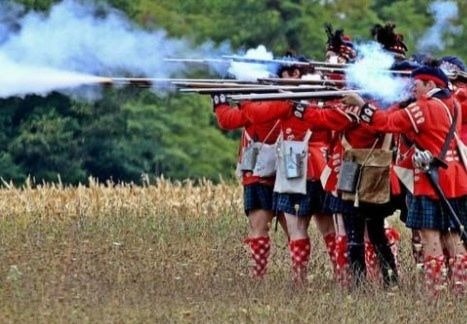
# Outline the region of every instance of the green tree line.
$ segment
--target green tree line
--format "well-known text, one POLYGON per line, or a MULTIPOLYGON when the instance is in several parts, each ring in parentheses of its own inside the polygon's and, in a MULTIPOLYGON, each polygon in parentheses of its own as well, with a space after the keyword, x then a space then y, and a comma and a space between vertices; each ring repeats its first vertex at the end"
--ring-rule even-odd
MULTIPOLYGON (((232 176, 236 157, 238 133, 230 134, 217 129, 208 97, 192 95, 175 95, 161 96, 145 89, 125 88, 121 89, 105 89, 102 98, 94 102, 79 101, 57 93, 52 93, 46 97, 30 96, 0 100, 0 159, 1 177, 7 180, 22 181, 28 176, 32 176, 38 181, 55 181, 59 173, 63 182, 75 184, 93 176, 102 180, 129 181, 140 182, 143 173, 153 177, 162 175, 175 179, 207 177, 214 180, 232 176)), ((391 21, 396 23, 398 32, 403 33, 411 53, 415 52, 415 43, 434 22, 427 9, 432 1, 422 0, 391 1, 385 0, 239 0, 99 0, 121 10, 140 26, 147 29, 165 29, 172 38, 185 37, 198 44, 210 40, 218 44, 228 41, 234 50, 248 49, 262 44, 279 56, 289 49, 316 59, 323 59, 326 37, 323 28, 324 23, 331 22, 337 27, 341 27, 355 39, 369 39, 369 30, 373 24, 391 21)), ((444 37, 446 48, 435 55, 449 54, 467 58, 467 46, 462 33, 444 37)), ((45 11, 59 1, 47 0, 17 0, 27 8, 45 11)), ((459 18, 455 23, 466 30, 467 1, 458 0, 459 18)))

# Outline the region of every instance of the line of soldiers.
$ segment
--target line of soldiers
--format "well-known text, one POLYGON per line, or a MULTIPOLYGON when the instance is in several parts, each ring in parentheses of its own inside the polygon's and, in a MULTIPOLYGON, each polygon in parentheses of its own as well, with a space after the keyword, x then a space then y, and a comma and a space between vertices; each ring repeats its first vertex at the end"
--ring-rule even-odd
MULTIPOLYGON (((372 35, 386 51, 395 57, 394 70, 410 70, 413 83, 412 99, 386 108, 374 100, 365 100, 357 94, 348 95, 342 99, 312 100, 305 104, 288 101, 245 101, 231 107, 222 94, 213 96, 214 111, 221 129, 243 129, 238 164, 244 187, 244 208, 249 220, 248 244, 253 262, 250 274, 255 278, 263 278, 266 273, 271 244, 268 232, 275 215, 288 238, 293 280, 299 285, 305 282, 312 248, 307 230, 312 216, 323 237, 332 265, 336 281, 344 287, 353 287, 369 279, 381 280, 385 287, 397 286, 398 280, 397 242, 400 234, 393 228, 386 228, 384 219, 397 209, 401 211, 401 218, 413 232, 414 258, 424 270, 427 291, 432 296, 438 296, 440 290, 448 285, 444 269, 448 269, 449 284, 455 294, 461 295, 467 291, 467 253, 461 237, 463 227, 467 222, 467 167, 462 159, 467 137, 467 86, 461 83, 451 84, 444 71, 464 71, 465 67, 459 58, 450 56, 437 60, 406 59, 407 48, 400 34, 395 33, 393 24, 373 26, 372 35)), ((327 25, 326 61, 332 63, 354 63, 357 53, 351 40, 341 29, 334 31, 327 25)), ((296 66, 282 66, 278 72, 280 78, 302 78, 305 71, 296 66)), ((328 73, 324 78, 342 81, 344 74, 328 73)))

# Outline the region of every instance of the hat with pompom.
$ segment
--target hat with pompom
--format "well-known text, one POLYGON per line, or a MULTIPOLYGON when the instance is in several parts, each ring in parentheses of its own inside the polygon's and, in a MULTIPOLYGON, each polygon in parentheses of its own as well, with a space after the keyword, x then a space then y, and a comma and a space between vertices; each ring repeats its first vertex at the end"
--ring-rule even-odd
POLYGON ((325 27, 326 33, 328 38, 327 43, 327 50, 335 53, 343 58, 348 62, 354 61, 356 57, 356 52, 353 44, 350 37, 348 35, 344 35, 343 29, 337 29, 335 32, 331 24, 326 24, 325 27))
POLYGON ((397 56, 405 58, 406 53, 408 49, 404 41, 404 35, 395 33, 394 28, 395 30, 396 25, 392 23, 386 23, 384 26, 380 24, 375 24, 371 30, 371 34, 374 39, 382 45, 384 49, 395 54, 397 56))

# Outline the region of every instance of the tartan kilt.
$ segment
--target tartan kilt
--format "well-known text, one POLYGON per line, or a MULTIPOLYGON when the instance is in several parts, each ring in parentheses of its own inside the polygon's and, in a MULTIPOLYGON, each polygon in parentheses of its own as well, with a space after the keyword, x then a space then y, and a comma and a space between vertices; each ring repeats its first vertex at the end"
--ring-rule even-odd
MULTIPOLYGON (((432 229, 442 231, 444 232, 450 230, 459 230, 459 227, 449 214, 441 206, 440 201, 434 200, 424 196, 414 196, 408 192, 407 196, 408 212, 406 226, 415 229, 432 229)), ((448 199, 456 213, 461 223, 465 226, 467 225, 467 196, 448 199)))
POLYGON ((306 194, 276 193, 275 192, 274 207, 276 214, 285 213, 296 215, 299 217, 310 216, 317 213, 321 213, 323 208, 324 195, 324 191, 320 181, 307 181, 306 186, 306 194), (294 208, 298 205, 298 209, 294 208))
POLYGON ((356 212, 356 211, 353 205, 353 202, 349 201, 345 201, 340 198, 333 195, 329 192, 326 192, 323 205, 323 209, 324 213, 331 214, 339 213, 346 214, 351 214, 356 212))
POLYGON ((244 188, 244 210, 247 216, 252 210, 256 210, 260 209, 273 211, 273 186, 259 183, 253 183, 255 184, 245 185, 244 188))

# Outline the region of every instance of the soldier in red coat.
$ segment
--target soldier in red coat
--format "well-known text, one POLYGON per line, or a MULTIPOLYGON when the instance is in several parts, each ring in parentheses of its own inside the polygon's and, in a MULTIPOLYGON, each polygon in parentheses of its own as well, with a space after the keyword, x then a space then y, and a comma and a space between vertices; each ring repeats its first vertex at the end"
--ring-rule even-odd
MULTIPOLYGON (((383 25, 379 24, 374 25, 370 32, 373 37, 382 47, 388 54, 392 55, 394 59, 394 63, 391 69, 401 71, 411 71, 422 63, 428 57, 423 54, 413 54, 409 60, 406 59, 406 53, 408 49, 404 41, 404 36, 396 31, 396 25, 389 22, 383 25)), ((394 169, 391 169, 391 175, 390 173, 392 195, 391 199, 394 209, 400 210, 400 218, 405 224, 407 213, 406 196, 406 192, 405 188, 395 174, 394 169)), ((412 230, 412 252, 415 261, 418 267, 423 261, 423 254, 420 233, 416 230, 412 230)), ((394 146, 398 147, 399 153, 404 152, 406 142, 403 135, 394 134, 394 146)), ((412 97, 405 102, 400 106, 408 105, 413 99, 412 97)), ((393 109, 400 109, 396 105, 393 109)), ((393 227, 390 231, 396 231, 393 227)))
MULTIPOLYGON (((290 238, 289 246, 292 262, 294 279, 299 282, 303 282, 306 278, 307 265, 309 260, 311 248, 308 232, 308 226, 312 215, 318 215, 322 223, 325 217, 328 223, 333 224, 330 215, 323 215, 323 204, 324 192, 319 178, 326 163, 327 149, 327 144, 329 140, 329 130, 345 127, 353 122, 351 117, 347 116, 343 110, 335 109, 321 109, 323 103, 316 102, 311 105, 321 105, 320 109, 310 109, 297 106, 281 106, 277 105, 268 107, 249 106, 245 112, 255 123, 264 123, 279 118, 281 122, 281 131, 285 142, 305 142, 307 152, 303 163, 306 164, 306 172, 302 175, 304 187, 304 192, 295 192, 291 187, 289 191, 277 189, 277 176, 276 180, 276 191, 279 191, 277 195, 276 211, 285 214, 290 238)), ((332 243, 335 243, 335 235, 332 228, 332 243)), ((335 253, 330 253, 332 260, 335 253)), ((279 158, 278 163, 284 163, 279 158)), ((325 240, 328 245, 327 235, 325 240)), ((318 228, 320 224, 318 219, 318 228)))
MULTIPOLYGON (((305 110, 305 106, 299 105, 292 107, 281 107, 265 108, 261 113, 255 108, 257 122, 264 122, 280 118, 284 147, 290 143, 299 143, 306 140, 306 158, 303 163, 306 164, 306 171, 303 175, 304 192, 296 192, 291 188, 282 191, 281 178, 276 178, 276 188, 278 192, 276 210, 285 214, 291 239, 290 246, 295 279, 301 281, 305 278, 307 265, 311 248, 307 230, 312 214, 317 225, 324 238, 328 252, 332 261, 336 278, 341 278, 346 258, 346 241, 336 240, 336 233, 331 214, 323 212, 323 205, 324 193, 320 179, 328 157, 328 147, 331 136, 330 130, 344 128, 352 123, 352 119, 339 109, 329 109, 338 107, 339 100, 313 100, 306 105, 317 108, 305 110)), ((348 38, 344 37, 342 29, 334 32, 331 26, 327 26, 328 38, 326 61, 336 63, 345 63, 355 58, 355 51, 348 38)), ((299 76, 298 70, 293 75, 299 76)), ((337 76, 332 74, 332 78, 337 76)), ((338 75, 340 79, 343 75, 338 75)), ((282 164, 281 159, 278 164, 282 164)))
POLYGON ((414 81, 413 92, 416 101, 403 109, 388 111, 377 110, 356 95, 350 96, 352 103, 360 107, 360 119, 380 131, 405 134, 406 138, 411 141, 411 149, 405 153, 405 158, 398 161, 398 175, 411 193, 408 196, 408 213, 406 225, 421 232, 424 255, 425 283, 428 290, 432 295, 437 296, 444 283, 443 269, 446 262, 442 246, 446 246, 453 259, 449 264, 452 275, 452 284, 456 294, 465 291, 467 281, 465 274, 467 267, 467 252, 459 237, 467 223, 467 170, 459 158, 457 142, 448 136, 456 114, 458 115, 454 130, 459 131, 461 125, 459 105, 448 89, 449 80, 442 70, 433 62, 412 71, 414 81), (435 170, 433 156, 445 162, 447 168, 439 168, 438 182, 428 176, 435 170), (457 219, 446 208, 436 190, 437 183, 456 213, 457 219), (442 152, 446 142, 446 152, 442 152))
MULTIPOLYGON (((276 210, 274 204, 276 200, 273 194, 273 187, 275 182, 276 149, 275 144, 281 131, 281 124, 277 117, 263 121, 261 114, 267 115, 267 111, 277 109, 289 109, 294 105, 289 101, 265 101, 259 102, 245 101, 232 108, 226 101, 225 94, 213 96, 214 110, 220 127, 227 130, 243 128, 238 167, 242 174, 242 181, 244 188, 244 208, 250 223, 250 229, 246 242, 250 247, 253 264, 251 275, 256 278, 262 278, 266 272, 271 243, 268 233, 269 227, 276 210)), ((294 247, 293 251, 300 255, 309 253, 311 248, 299 240, 295 240, 297 230, 294 225, 286 223, 282 214, 278 213, 278 218, 290 241, 290 245, 294 247)), ((293 65, 281 65, 276 73, 283 78, 299 78, 302 73, 301 69, 293 65)), ((306 256, 298 263, 302 265, 308 262, 306 256)), ((288 55, 291 59, 295 59, 289 53, 288 55)), ((300 270, 298 266, 293 268, 300 270)))
POLYGON ((376 149, 384 147, 389 150, 392 136, 386 136, 377 130, 370 127, 364 127, 352 125, 340 131, 333 146, 327 168, 321 177, 325 184, 326 196, 325 207, 332 212, 342 214, 346 232, 348 245, 348 260, 354 284, 360 284, 370 272, 377 278, 381 272, 385 286, 394 285, 397 281, 397 270, 395 258, 386 235, 384 219, 394 212, 392 204, 389 202, 382 204, 360 202, 357 207, 353 201, 343 200, 337 186, 338 180, 341 174, 344 152, 351 149, 365 149, 374 147, 376 149), (364 241, 366 228, 370 245, 364 241), (370 254, 370 247, 374 248, 374 252, 370 254))
MULTIPOLYGON (((306 271, 311 250, 310 242, 307 231, 311 215, 317 213, 316 222, 325 239, 326 244, 334 245, 335 239, 332 218, 318 214, 321 212, 322 188, 319 182, 319 176, 325 163, 326 149, 329 133, 324 130, 313 134, 306 145, 308 152, 305 161, 307 170, 305 176, 309 180, 304 187, 308 195, 279 193, 274 200, 275 206, 271 207, 272 188, 274 177, 261 177, 255 176, 255 170, 250 170, 243 168, 243 177, 245 210, 249 216, 251 229, 248 240, 252 252, 252 256, 256 263, 253 269, 253 276, 263 276, 266 270, 267 258, 269 251, 270 241, 267 235, 268 225, 272 218, 271 208, 279 215, 285 214, 287 233, 289 237, 289 247, 292 261, 293 279, 298 282, 303 282, 306 277, 306 271), (268 204, 259 204, 265 200, 268 204)), ((215 112, 221 127, 225 129, 233 129, 245 126, 242 155, 245 156, 246 148, 256 141, 265 144, 275 143, 279 130, 286 141, 301 140, 307 137, 308 129, 297 119, 292 118, 292 103, 288 101, 258 102, 242 101, 235 109, 225 103, 223 95, 214 97, 215 112), (285 112, 286 118, 281 112, 285 112)), ((301 69, 295 66, 282 66, 278 73, 281 78, 299 78, 302 74, 301 69)), ((352 121, 341 112, 340 118, 344 118, 348 124, 352 121)), ((334 250, 330 254, 331 259, 334 263, 334 250)))
MULTIPOLYGON (((275 203, 275 208, 276 213, 285 215, 289 237, 289 247, 292 264, 292 274, 295 282, 302 283, 306 280, 307 269, 311 251, 310 239, 307 232, 311 216, 321 212, 323 193, 319 180, 319 176, 324 166, 327 146, 329 139, 329 132, 319 131, 311 133, 307 126, 298 119, 294 118, 292 112, 293 105, 289 102, 288 104, 262 105, 251 103, 245 107, 245 115, 252 119, 253 123, 263 124, 280 119, 280 141, 278 142, 279 150, 286 151, 279 155, 275 187, 276 196, 275 203), (287 165, 291 169, 283 169, 288 158, 297 159, 287 165), (287 146, 295 150, 297 146, 301 146, 299 150, 293 153, 284 148, 287 146), (295 175, 285 174, 288 172, 295 172, 295 175)), ((303 72, 293 66, 280 70, 280 76, 287 78, 299 78, 303 72)), ((322 232, 334 232, 332 221, 318 215, 317 224, 322 232)))
MULTIPOLYGON (((393 284, 397 279, 397 271, 395 257, 391 249, 394 239, 390 245, 386 232, 393 238, 398 236, 396 231, 390 228, 386 231, 384 227, 384 218, 394 212, 389 204, 384 205, 364 204, 358 208, 354 208, 353 203, 342 200, 337 189, 337 180, 339 176, 343 154, 346 149, 355 148, 367 148, 372 146, 375 141, 381 134, 367 127, 355 127, 355 125, 337 128, 332 127, 334 134, 327 164, 321 177, 326 193, 324 204, 325 210, 329 213, 337 215, 337 220, 342 222, 342 214, 345 227, 345 233, 340 233, 336 238, 336 246, 335 250, 338 268, 338 278, 340 283, 345 285, 349 283, 349 262, 356 282, 360 282, 366 274, 379 279, 381 274, 386 285, 393 284), (351 245, 346 245, 349 240, 351 245)), ((355 52, 351 45, 350 38, 338 30, 334 33, 328 31, 328 50, 327 57, 334 55, 340 55, 341 59, 337 61, 347 63, 355 58, 355 52)), ((342 103, 337 101, 327 103, 335 108, 342 108, 342 103)), ((313 125, 313 119, 309 119, 310 125, 313 125)), ((395 46, 399 49, 400 43, 395 46)), ((382 140, 377 146, 381 146, 382 140)))
POLYGON ((249 221, 249 232, 245 242, 250 248, 252 263, 250 274, 253 278, 263 278, 266 273, 271 245, 271 241, 268 233, 273 217, 273 192, 275 169, 266 167, 275 164, 275 150, 271 148, 276 141, 280 130, 279 120, 272 120, 262 123, 255 122, 245 114, 245 108, 252 105, 256 106, 275 107, 291 106, 290 102, 243 102, 234 108, 225 101, 225 94, 213 96, 214 111, 219 125, 222 129, 228 130, 243 129, 240 146, 238 168, 242 175, 242 182, 244 189, 244 209, 249 221), (260 159, 265 167, 259 171, 256 164, 260 159))

